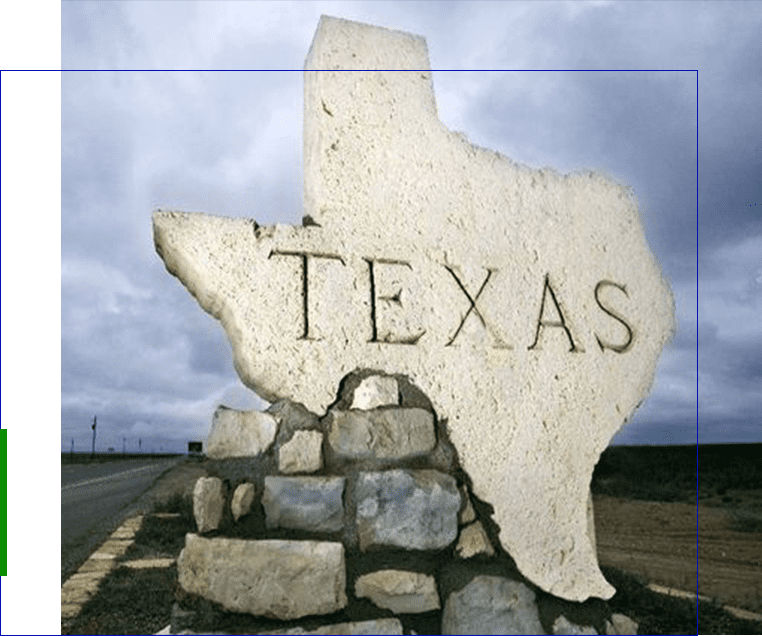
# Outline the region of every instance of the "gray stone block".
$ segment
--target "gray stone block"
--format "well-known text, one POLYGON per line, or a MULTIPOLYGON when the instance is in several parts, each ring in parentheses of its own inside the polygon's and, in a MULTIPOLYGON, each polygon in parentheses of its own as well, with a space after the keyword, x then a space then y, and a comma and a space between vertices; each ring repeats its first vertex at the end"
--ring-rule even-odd
POLYGON ((446 602, 442 618, 442 634, 544 634, 540 621, 534 593, 523 584, 500 577, 490 576, 477 576, 461 590, 450 594, 446 602))
POLYGON ((395 618, 382 618, 378 619, 356 622, 349 622, 322 626, 308 630, 299 627, 271 632, 261 632, 262 635, 281 636, 308 636, 351 635, 355 636, 386 635, 399 635, 403 634, 402 626, 399 620, 395 618))
POLYGON ((628 636, 637 634, 639 626, 637 622, 622 614, 615 613, 611 615, 611 621, 607 620, 605 624, 606 630, 606 634, 610 636, 617 635, 624 635, 628 636))
POLYGON ((344 477, 287 477, 267 476, 265 480, 265 486, 262 502, 266 516, 267 528, 289 528, 320 532, 331 532, 341 530, 343 526, 344 510, 342 499, 345 483, 344 477))
POLYGON ((564 615, 559 615, 553 624, 553 634, 556 635, 581 636, 598 636, 597 630, 591 626, 581 626, 570 622, 564 615))
POLYGON ((394 408, 380 410, 364 411, 356 410, 331 412, 328 439, 331 449, 339 456, 356 459, 372 458, 381 459, 400 459, 425 453, 432 450, 436 443, 436 438, 433 415, 428 411, 416 408, 394 408))
POLYGON ((355 495, 357 504, 356 521, 359 541, 362 551, 377 545, 395 546, 412 549, 441 549, 453 542, 457 535, 457 516, 461 502, 455 479, 448 475, 432 470, 390 470, 381 472, 363 472, 358 475, 355 495))
POLYGON ((288 434, 292 431, 297 430, 310 430, 319 428, 319 419, 317 415, 306 408, 303 404, 287 399, 283 399, 272 404, 265 412, 274 417, 279 426, 279 436, 284 433, 288 434))
POLYGON ((462 509, 459 514, 459 522, 464 525, 473 522, 476 518, 476 514, 474 509, 466 487, 462 486, 460 490, 464 504, 462 509))

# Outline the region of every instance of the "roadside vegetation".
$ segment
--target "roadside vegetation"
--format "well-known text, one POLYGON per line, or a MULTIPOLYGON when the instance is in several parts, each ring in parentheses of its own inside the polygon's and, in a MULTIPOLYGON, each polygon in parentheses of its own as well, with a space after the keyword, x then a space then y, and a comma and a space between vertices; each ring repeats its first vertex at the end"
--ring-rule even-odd
POLYGON ((696 447, 616 446, 607 448, 603 453, 594 471, 591 487, 593 494, 614 496, 630 499, 669 502, 696 503, 696 447))
POLYGON ((707 445, 695 446, 623 446, 606 448, 595 470, 591 486, 592 494, 613 496, 629 499, 691 504, 723 508, 734 519, 730 529, 743 532, 762 533, 762 444, 725 444, 720 445, 707 445))
POLYGON ((648 581, 644 578, 627 573, 615 568, 602 567, 602 571, 607 580, 617 589, 617 593, 608 603, 612 611, 623 613, 639 623, 638 634, 762 634, 762 622, 749 621, 736 618, 727 612, 718 604, 700 601, 697 606, 695 601, 671 597, 657 593, 647 588, 648 581))
POLYGON ((733 503, 732 491, 762 490, 762 444, 724 444, 720 445, 700 445, 697 452, 696 446, 621 446, 609 447, 604 451, 594 472, 592 484, 593 493, 652 501, 696 503, 697 493, 699 500, 720 497, 721 503, 733 503))

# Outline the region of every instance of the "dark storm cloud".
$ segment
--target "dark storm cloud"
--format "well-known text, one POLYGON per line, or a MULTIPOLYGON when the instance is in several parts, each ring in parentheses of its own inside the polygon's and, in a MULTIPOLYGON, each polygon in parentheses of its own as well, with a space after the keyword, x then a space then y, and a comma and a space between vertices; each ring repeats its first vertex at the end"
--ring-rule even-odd
POLYGON ((440 69, 652 69, 648 72, 580 73, 434 72, 437 105, 444 123, 484 147, 496 149, 517 162, 559 169, 601 168, 635 189, 649 242, 675 292, 679 330, 661 360, 653 393, 616 439, 620 443, 690 443, 696 424, 696 344, 700 353, 699 382, 705 434, 729 441, 762 435, 752 422, 762 408, 758 390, 762 264, 762 183, 758 150, 762 145, 758 109, 762 96, 762 7, 749 3, 302 3, 67 3, 62 6, 62 54, 65 68, 119 69, 123 72, 62 74, 62 448, 68 448, 68 425, 80 429, 97 406, 115 431, 182 442, 184 433, 205 435, 211 414, 219 401, 243 408, 261 405, 233 374, 229 345, 221 328, 167 271, 153 249, 149 211, 158 206, 230 216, 251 216, 262 224, 301 221, 302 72, 129 72, 124 69, 300 69, 321 12, 425 35, 433 67, 440 69), (696 158, 699 162, 698 307, 696 300, 696 158), (699 69, 699 147, 696 151, 696 75, 658 69, 699 69))
POLYGON ((232 369, 232 350, 222 330, 209 330, 199 331, 193 334, 190 340, 191 351, 189 357, 189 367, 191 372, 224 376, 230 373, 232 369))
MULTIPOLYGON (((748 339, 732 340, 718 338, 718 328, 710 323, 698 325, 701 338, 698 350, 700 375, 700 406, 702 412, 705 405, 710 412, 715 407, 735 411, 746 406, 744 397, 756 393, 758 398, 762 398, 762 341, 748 339), (711 374, 705 374, 704 370, 711 370, 711 374)), ((756 411, 760 427, 762 427, 762 415, 757 406, 748 405, 751 410, 756 411)))
POLYGON ((714 28, 725 37, 705 38, 704 59, 708 62, 699 73, 699 88, 702 99, 699 111, 701 154, 699 164, 699 251, 700 267, 712 256, 713 250, 725 244, 736 242, 750 234, 762 235, 762 161, 759 150, 762 146, 762 120, 759 116, 759 106, 762 102, 762 51, 759 34, 762 29, 762 6, 754 4, 738 5, 717 5, 711 15, 706 15, 707 6, 703 4, 706 31, 714 28))
MULTIPOLYGON (((703 276, 708 266, 707 259, 711 258, 712 251, 729 243, 733 243, 749 235, 762 235, 762 160, 758 152, 753 156, 742 156, 740 147, 737 151, 729 149, 721 150, 709 148, 705 157, 701 156, 699 188, 700 211, 699 220, 699 271, 703 276)), ((751 129, 747 134, 758 144, 757 149, 762 147, 762 132, 751 129)), ((758 99, 762 104, 762 91, 758 99)), ((762 86, 762 75, 759 81, 762 86)))

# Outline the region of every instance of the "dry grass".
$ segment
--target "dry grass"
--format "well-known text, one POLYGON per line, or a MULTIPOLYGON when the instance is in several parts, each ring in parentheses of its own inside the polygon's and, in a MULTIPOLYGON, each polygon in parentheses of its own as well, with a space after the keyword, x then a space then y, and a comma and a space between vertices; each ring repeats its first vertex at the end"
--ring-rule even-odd
MULTIPOLYGON (((175 600, 177 570, 174 566, 169 568, 137 570, 129 568, 116 568, 103 580, 96 596, 84 605, 78 617, 62 624, 62 634, 155 634, 170 623, 172 606, 175 600)), ((152 512, 165 512, 180 513, 177 518, 162 518, 147 516, 140 531, 135 535, 135 542, 119 560, 124 561, 165 557, 177 557, 183 547, 185 534, 195 530, 192 512, 192 500, 188 497, 177 496, 157 504, 152 512)))
MULTIPOLYGON (((762 634, 762 622, 741 620, 726 612, 719 603, 699 601, 698 606, 695 601, 666 596, 655 592, 647 588, 648 581, 643 577, 635 576, 617 569, 603 567, 602 571, 609 582, 617 589, 617 594, 608 602, 612 610, 626 615, 639 622, 639 634, 762 634)), ((690 586, 686 583, 686 590, 690 586)))

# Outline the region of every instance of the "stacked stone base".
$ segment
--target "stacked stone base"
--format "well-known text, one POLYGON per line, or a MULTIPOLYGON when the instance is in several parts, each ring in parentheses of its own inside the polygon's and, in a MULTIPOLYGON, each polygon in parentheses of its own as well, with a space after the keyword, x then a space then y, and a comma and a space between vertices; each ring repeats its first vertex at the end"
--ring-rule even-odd
POLYGON ((635 634, 638 626, 625 616, 613 614, 600 598, 577 604, 550 596, 525 579, 501 547, 489 504, 475 499, 446 434, 446 422, 438 421, 429 400, 405 378, 366 371, 353 374, 343 381, 338 399, 322 419, 294 402, 278 402, 265 413, 240 414, 228 409, 217 410, 207 447, 207 477, 198 481, 193 498, 198 533, 187 535, 185 548, 178 560, 178 590, 171 628, 171 633, 266 634, 635 634))

